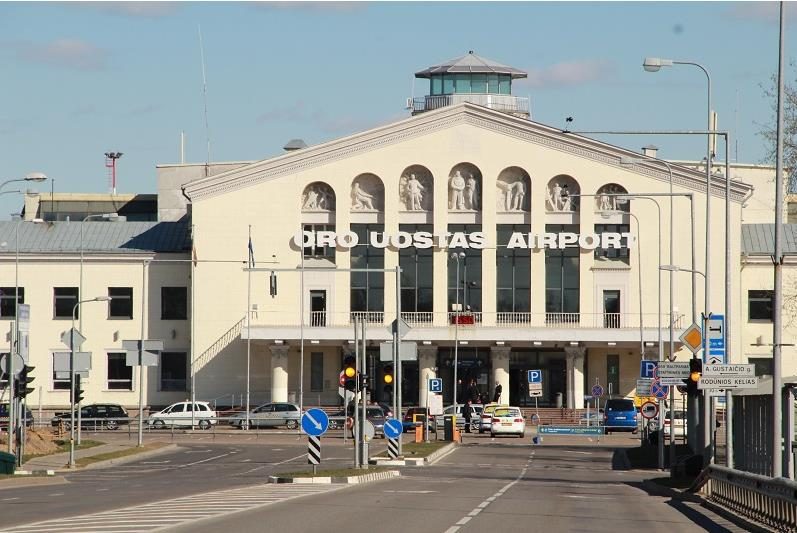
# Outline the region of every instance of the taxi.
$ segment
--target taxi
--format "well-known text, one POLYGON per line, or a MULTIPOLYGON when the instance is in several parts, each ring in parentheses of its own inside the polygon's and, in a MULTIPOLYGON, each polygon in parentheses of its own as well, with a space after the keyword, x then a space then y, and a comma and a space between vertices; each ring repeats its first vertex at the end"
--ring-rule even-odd
POLYGON ((490 431, 492 437, 503 434, 517 435, 519 437, 524 437, 525 431, 525 421, 522 415, 521 411, 518 407, 502 406, 497 406, 492 413, 490 431))
MULTIPOLYGON (((501 406, 501 404, 495 403, 489 403, 483 406, 478 425, 478 431, 480 434, 490 430, 491 426, 492 414, 496 407, 501 406)), ((510 407, 507 405, 503 405, 503 407, 510 407)))

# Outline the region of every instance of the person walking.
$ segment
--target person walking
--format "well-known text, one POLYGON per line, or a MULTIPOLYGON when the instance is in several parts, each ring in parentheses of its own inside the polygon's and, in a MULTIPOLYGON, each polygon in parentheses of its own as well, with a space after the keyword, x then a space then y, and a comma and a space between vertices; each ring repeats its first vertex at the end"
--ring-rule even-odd
POLYGON ((463 416, 465 424, 465 433, 471 433, 471 420, 472 416, 471 409, 471 401, 469 397, 465 402, 463 409, 463 416))
POLYGON ((502 386, 500 382, 496 381, 496 385, 494 391, 493 403, 499 403, 502 393, 502 386))

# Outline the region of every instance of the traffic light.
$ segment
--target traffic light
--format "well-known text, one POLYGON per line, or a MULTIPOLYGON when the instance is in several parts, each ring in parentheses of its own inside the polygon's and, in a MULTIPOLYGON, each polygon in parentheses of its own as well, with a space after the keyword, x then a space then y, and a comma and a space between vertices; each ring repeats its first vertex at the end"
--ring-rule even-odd
POLYGON ((81 378, 79 374, 76 374, 74 380, 74 388, 72 392, 72 398, 75 405, 79 404, 82 400, 84 391, 82 390, 81 383, 81 378))
POLYGON ((692 358, 690 361, 690 374, 687 380, 687 395, 691 397, 695 397, 699 395, 698 383, 702 374, 703 364, 702 359, 698 358, 692 358))
POLYGON ((393 365, 386 365, 383 369, 383 380, 384 384, 388 385, 392 384, 394 380, 393 371, 393 365))
POLYGON ((33 392, 34 388, 27 386, 35 379, 28 374, 35 368, 28 365, 24 365, 15 381, 15 395, 17 398, 24 399, 29 394, 33 392))
POLYGON ((347 356, 344 360, 344 388, 347 390, 352 391, 356 390, 357 383, 356 379, 357 373, 355 366, 355 358, 352 356, 347 356))
POLYGON ((270 274, 270 281, 269 285, 270 291, 270 296, 274 298, 277 294, 277 278, 276 274, 273 270, 270 274))
POLYGON ((364 391, 367 389, 369 381, 369 377, 367 374, 361 373, 358 375, 359 389, 360 391, 364 391))

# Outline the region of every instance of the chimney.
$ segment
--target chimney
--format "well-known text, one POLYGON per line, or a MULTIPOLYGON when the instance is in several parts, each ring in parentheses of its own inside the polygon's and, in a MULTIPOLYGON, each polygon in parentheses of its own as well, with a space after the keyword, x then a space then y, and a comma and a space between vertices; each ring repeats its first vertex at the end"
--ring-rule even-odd
POLYGON ((658 147, 654 145, 649 145, 642 147, 642 151, 643 155, 648 156, 646 157, 656 158, 657 156, 658 147))
POLYGON ((305 148, 308 146, 302 139, 291 139, 283 148, 286 152, 290 152, 305 148))

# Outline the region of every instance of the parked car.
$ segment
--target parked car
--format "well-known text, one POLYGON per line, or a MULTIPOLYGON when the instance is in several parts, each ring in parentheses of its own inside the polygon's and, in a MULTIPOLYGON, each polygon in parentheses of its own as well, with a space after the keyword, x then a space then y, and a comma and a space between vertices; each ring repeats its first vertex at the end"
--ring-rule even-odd
POLYGON ((516 435, 522 438, 525 434, 525 421, 519 408, 517 407, 509 407, 499 406, 492 412, 491 427, 490 431, 492 437, 502 434, 507 434, 516 435))
MULTIPOLYGON (((80 425, 82 429, 107 429, 114 430, 119 428, 119 426, 129 424, 129 416, 127 412, 121 405, 115 404, 92 404, 80 407, 80 425)), ((51 426, 56 427, 62 424, 68 429, 71 427, 71 412, 56 412, 51 421, 51 426)), ((76 411, 75 416, 76 421, 78 417, 76 411)))
POLYGON ((392 418, 393 416, 393 409, 391 405, 387 403, 383 402, 376 404, 383 409, 386 418, 392 418))
POLYGON ((685 411, 676 409, 674 412, 674 417, 672 426, 670 425, 669 412, 666 413, 664 421, 664 434, 667 439, 669 439, 671 428, 674 437, 686 437, 686 422, 685 424, 686 415, 685 411))
MULTIPOLYGON (((249 414, 249 428, 255 428, 285 426, 289 429, 295 429, 299 427, 301 418, 301 413, 298 405, 289 403, 269 403, 257 407, 251 410, 249 414)), ((236 427, 243 429, 246 425, 246 413, 240 413, 233 416, 228 419, 230 425, 236 427)))
MULTIPOLYGON (((366 405, 366 418, 374 425, 375 431, 375 436, 380 436, 384 437, 383 428, 386 417, 383 408, 378 405, 366 405)), ((353 437, 354 430, 353 427, 349 428, 347 423, 347 419, 354 420, 354 405, 350 404, 345 415, 342 409, 329 416, 329 429, 343 429, 345 426, 353 437)), ((362 410, 362 404, 357 408, 362 410)))
POLYGON ((217 423, 217 413, 210 407, 209 403, 200 401, 192 403, 183 401, 173 404, 157 413, 151 414, 146 423, 153 428, 158 429, 169 427, 192 427, 192 410, 193 414, 194 424, 201 429, 209 429, 212 425, 217 423))
POLYGON ((609 434, 613 431, 630 431, 633 433, 638 433, 638 427, 639 415, 632 399, 610 399, 606 401, 604 412, 604 418, 605 434, 609 434))
MULTIPOLYGON (((416 426, 420 424, 420 422, 415 422, 415 416, 418 415, 426 416, 427 412, 427 408, 423 407, 410 407, 404 415, 402 419, 403 431, 406 432, 414 431, 416 426)), ((428 420, 428 429, 433 432, 436 431, 435 426, 431 420, 428 420)))
MULTIPOLYGON (((453 406, 446 407, 443 412, 443 415, 435 417, 437 427, 442 428, 444 424, 444 417, 447 415, 456 414, 456 419, 457 427, 464 430, 465 422, 463 414, 463 404, 458 404, 455 411, 453 406)), ((480 404, 471 404, 471 429, 475 430, 479 428, 484 407, 480 404)))
MULTIPOLYGON (((8 427, 9 407, 9 403, 0 403, 0 429, 4 429, 8 427)), ((34 419, 32 413, 26 405, 26 409, 25 422, 27 428, 31 428, 34 424, 34 419)))
POLYGON ((479 420, 478 431, 480 434, 490 430, 491 426, 492 414, 496 407, 502 406, 503 407, 510 407, 507 405, 502 405, 495 403, 488 403, 490 404, 484 405, 479 420))

